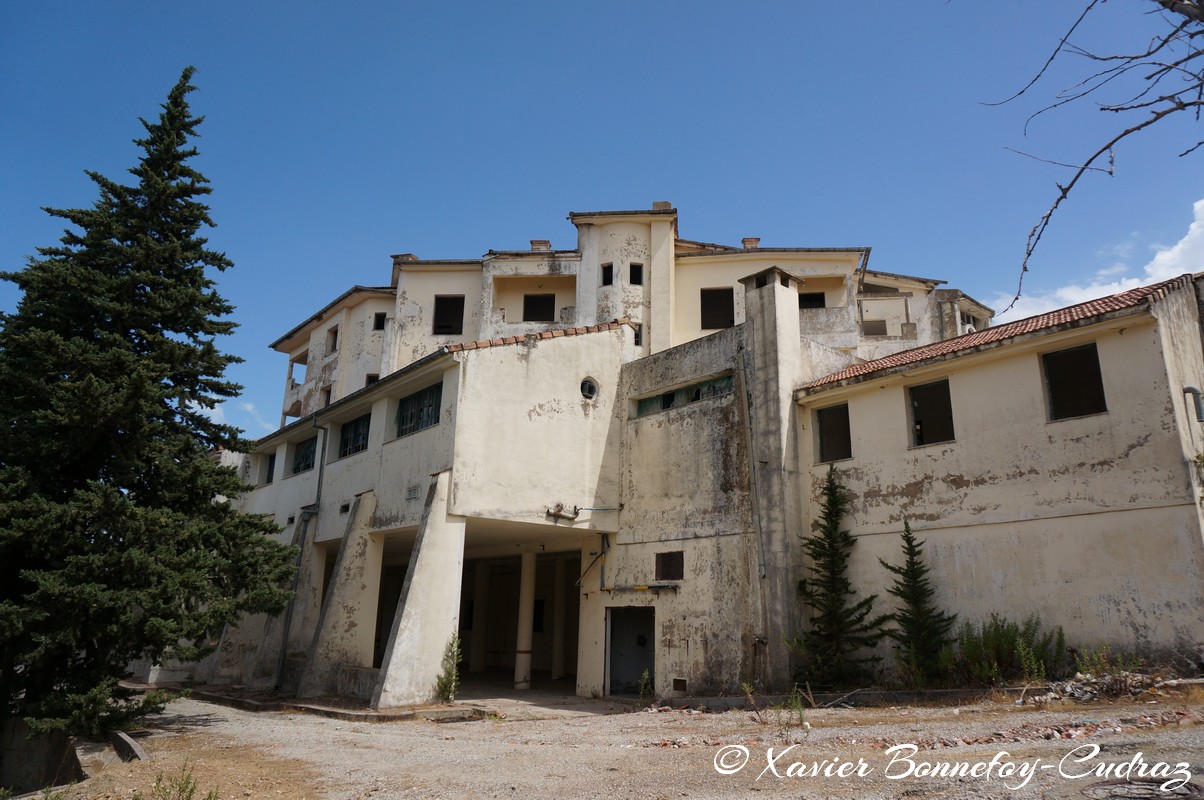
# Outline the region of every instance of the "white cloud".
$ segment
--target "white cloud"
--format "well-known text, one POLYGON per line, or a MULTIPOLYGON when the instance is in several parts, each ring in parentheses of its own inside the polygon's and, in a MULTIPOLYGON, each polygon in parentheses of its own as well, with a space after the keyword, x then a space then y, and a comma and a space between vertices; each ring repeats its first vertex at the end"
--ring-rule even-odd
POLYGON ((252 422, 265 432, 273 432, 277 427, 269 423, 253 403, 245 401, 239 404, 240 409, 245 412, 252 422))
MULTIPOLYGON (((1140 276, 1125 275, 1131 269, 1121 262, 1099 270, 1089 281, 1069 284, 1044 292, 1025 293, 1010 310, 996 317, 996 323, 1028 317, 1055 309, 1169 279, 1182 274, 1204 270, 1204 199, 1193 204, 1194 218, 1185 235, 1173 245, 1157 249, 1152 259, 1142 268, 1140 276)), ((995 308, 1003 308, 1011 302, 1011 295, 997 294, 992 300, 995 308)), ((1131 252, 1130 242, 1109 248, 1109 254, 1114 255, 1131 252)))

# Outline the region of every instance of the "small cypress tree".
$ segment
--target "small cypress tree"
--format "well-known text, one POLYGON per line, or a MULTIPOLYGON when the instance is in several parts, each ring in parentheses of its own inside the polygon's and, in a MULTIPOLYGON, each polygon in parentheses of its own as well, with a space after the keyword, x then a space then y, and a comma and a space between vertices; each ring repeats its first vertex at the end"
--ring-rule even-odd
POLYGON ((817 533, 802 538, 802 546, 811 563, 811 577, 800 580, 798 585, 804 604, 810 609, 808 629, 791 645, 802 656, 805 679, 812 684, 845 684, 869 678, 870 666, 881 660, 877 655, 864 655, 862 651, 877 646, 884 634, 883 627, 888 617, 873 615, 874 595, 854 601, 855 592, 847 575, 849 558, 856 540, 840 526, 849 506, 849 492, 837 480, 834 467, 830 466, 821 494, 821 511, 817 533))
POLYGON ((897 567, 879 558, 880 564, 896 577, 888 592, 900 601, 900 609, 888 616, 895 626, 887 630, 887 635, 899 645, 899 658, 903 669, 913 685, 922 686, 940 677, 945 668, 942 662, 942 653, 953 642, 952 629, 957 616, 942 612, 934 602, 934 591, 928 576, 930 570, 923 558, 923 543, 916 540, 905 518, 902 536, 903 563, 897 567))

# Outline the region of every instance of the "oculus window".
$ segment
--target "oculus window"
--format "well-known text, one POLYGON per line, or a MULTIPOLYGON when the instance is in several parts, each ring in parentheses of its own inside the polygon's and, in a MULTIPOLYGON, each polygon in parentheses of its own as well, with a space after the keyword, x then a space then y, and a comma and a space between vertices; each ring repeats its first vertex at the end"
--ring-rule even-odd
POLYGON ((913 433, 912 446, 919 446, 955 440, 948 379, 937 382, 910 387, 908 393, 910 403, 913 433))
POLYGON ((1107 412, 1097 349, 1095 343, 1041 355, 1048 399, 1050 421, 1107 412))
POLYGON ((848 404, 835 406, 816 410, 816 424, 819 440, 820 462, 828 462, 851 458, 851 433, 848 404))

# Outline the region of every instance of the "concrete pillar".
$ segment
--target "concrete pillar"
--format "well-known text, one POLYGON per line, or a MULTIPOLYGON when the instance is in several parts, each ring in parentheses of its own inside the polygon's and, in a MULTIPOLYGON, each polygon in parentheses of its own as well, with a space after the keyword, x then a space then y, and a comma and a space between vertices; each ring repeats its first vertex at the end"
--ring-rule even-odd
POLYGON ((483 672, 486 668, 486 643, 490 573, 490 563, 485 561, 477 561, 474 577, 474 596, 471 640, 469 650, 469 672, 483 672))
POLYGON ((566 604, 565 593, 566 563, 564 558, 557 558, 554 564, 553 600, 552 613, 552 645, 551 676, 554 680, 563 677, 565 673, 565 647, 566 604))
POLYGON ((531 660, 532 652, 536 559, 536 552, 524 552, 521 556, 521 566, 516 650, 515 651, 515 690, 531 689, 531 660))
POLYGON ((370 534, 370 523, 376 504, 374 492, 369 491, 356 497, 350 512, 330 587, 325 598, 297 695, 302 698, 335 693, 337 667, 343 666, 371 667, 372 662, 379 598, 379 587, 383 544, 380 538, 370 534))
POLYGON ((443 657, 449 641, 457 633, 462 582, 465 523, 464 517, 449 514, 450 470, 435 475, 429 488, 423 517, 413 549, 372 701, 372 708, 390 707, 428 703, 436 700, 435 682, 442 672, 443 657))
POLYGON ((675 237, 675 219, 665 218, 651 223, 650 238, 651 255, 648 274, 645 280, 649 282, 650 313, 645 331, 645 347, 650 348, 645 352, 656 353, 673 347, 672 328, 674 309, 675 275, 674 243, 675 237))
POLYGON ((287 653, 287 644, 290 629, 295 629, 294 622, 302 615, 298 613, 298 606, 312 600, 312 605, 317 606, 317 601, 313 597, 314 588, 311 581, 305 579, 312 571, 314 533, 317 529, 317 515, 303 511, 295 522, 290 544, 299 548, 297 563, 297 575, 294 585, 294 594, 285 612, 267 620, 256 652, 251 674, 242 681, 253 689, 268 689, 280 685, 282 660, 287 653))

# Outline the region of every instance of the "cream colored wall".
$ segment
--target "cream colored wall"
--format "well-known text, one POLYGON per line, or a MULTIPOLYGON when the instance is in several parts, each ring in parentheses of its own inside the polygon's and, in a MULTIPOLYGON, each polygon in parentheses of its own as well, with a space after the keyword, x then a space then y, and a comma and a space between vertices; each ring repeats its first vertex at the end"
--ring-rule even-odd
POLYGON ((527 341, 512 345, 467 351, 459 355, 463 365, 459 390, 450 514, 545 525, 550 535, 592 529, 614 529, 617 512, 583 512, 575 522, 556 522, 544 513, 555 502, 571 507, 615 508, 618 504, 618 424, 615 407, 620 365, 633 351, 631 327, 617 330, 527 341), (585 377, 594 378, 600 392, 594 401, 584 400, 579 387, 585 377))
POLYGON ((1149 317, 1138 316, 1101 332, 1099 328, 1040 338, 1020 353, 1014 347, 913 372, 905 381, 883 380, 808 398, 800 413, 802 464, 812 466, 807 493, 814 501, 827 468, 816 463, 813 408, 837 402, 849 402, 853 458, 836 463, 838 477, 852 491, 853 503, 847 525, 859 541, 851 577, 863 592, 883 592, 889 583, 875 558, 897 559, 897 534, 905 516, 920 537, 934 542, 929 558, 943 600, 965 620, 982 619, 997 611, 1016 618, 1031 611, 1065 627, 1080 643, 1171 644, 1171 633, 1204 614, 1199 588, 1204 574, 1195 501, 1177 436, 1167 436, 1173 411, 1157 330, 1149 317), (1097 344, 1108 413, 1049 423, 1039 354, 1091 342, 1097 344), (944 378, 950 383, 956 441, 913 448, 910 444, 905 387, 944 378), (1163 621, 1152 616, 1174 611, 1163 621))
MULTIPOLYGON (((492 309, 505 309, 504 323, 523 323, 523 299, 525 294, 552 293, 556 295, 555 313, 559 315, 562 308, 576 306, 576 277, 563 275, 551 276, 495 277, 493 281, 494 293, 492 309)), ((544 323, 545 328, 549 323, 544 323)))
POLYGON ((480 339, 481 315, 482 276, 479 269, 459 270, 404 270, 400 271, 396 315, 396 344, 391 354, 393 360, 386 372, 395 371, 448 344, 480 339), (463 335, 434 335, 433 330, 434 298, 441 295, 463 295, 465 299, 463 335))

